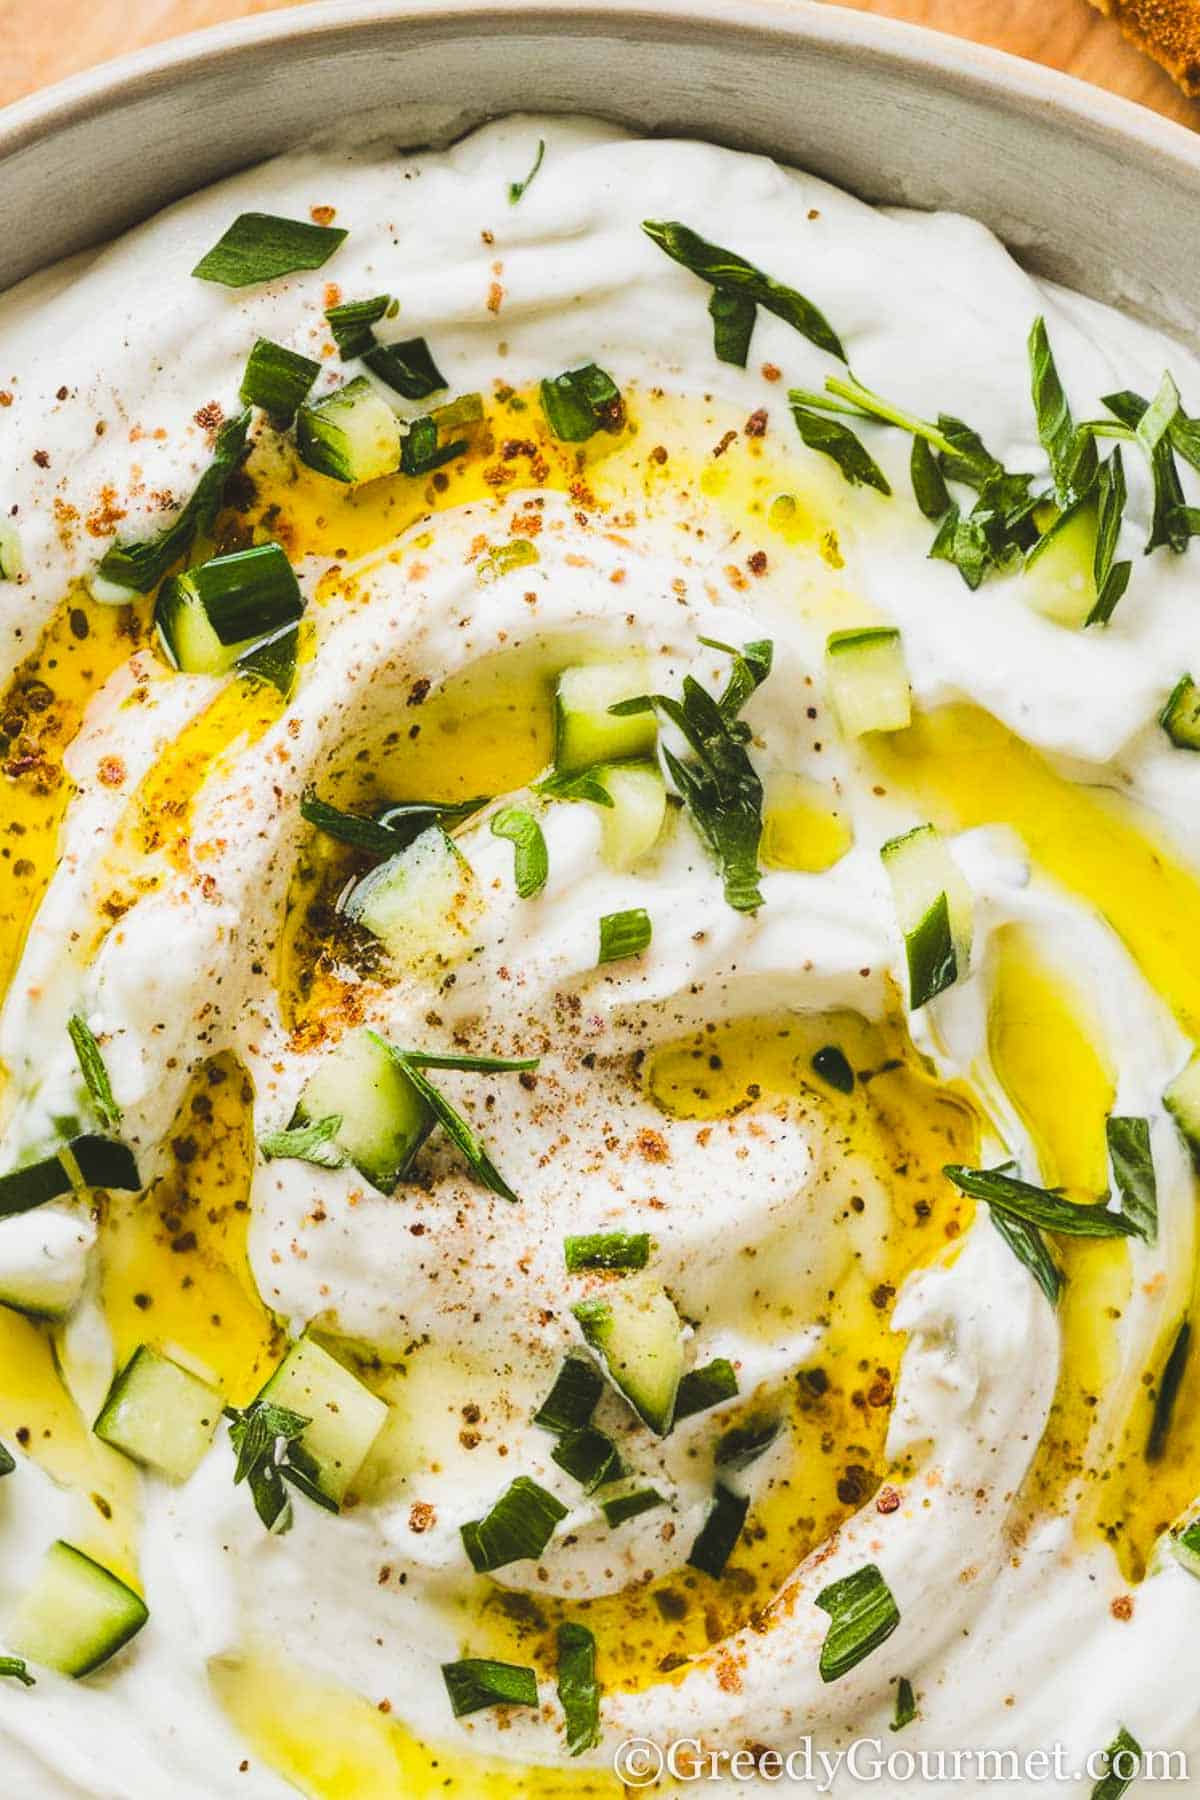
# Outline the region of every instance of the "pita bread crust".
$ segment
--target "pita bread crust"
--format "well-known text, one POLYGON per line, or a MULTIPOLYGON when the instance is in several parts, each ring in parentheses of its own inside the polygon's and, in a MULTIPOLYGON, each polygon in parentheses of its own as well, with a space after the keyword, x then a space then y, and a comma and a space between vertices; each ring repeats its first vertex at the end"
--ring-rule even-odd
POLYGON ((1200 0, 1091 0, 1092 4, 1117 22, 1126 36, 1160 63, 1187 95, 1200 95, 1200 0))

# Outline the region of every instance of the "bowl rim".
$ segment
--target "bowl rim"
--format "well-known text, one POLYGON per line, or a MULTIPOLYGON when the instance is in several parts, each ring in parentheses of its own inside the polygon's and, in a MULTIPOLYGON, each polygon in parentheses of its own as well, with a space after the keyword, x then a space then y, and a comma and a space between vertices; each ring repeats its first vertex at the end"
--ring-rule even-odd
POLYGON ((97 64, 0 108, 0 159, 197 72, 219 73, 221 66, 272 45, 294 44, 311 52, 323 42, 351 38, 367 28, 404 28, 451 34, 468 22, 506 34, 524 31, 593 35, 612 31, 614 19, 627 20, 634 37, 693 35, 768 48, 773 41, 800 42, 906 69, 922 69, 953 90, 969 90, 1004 106, 1050 108, 1064 123, 1111 140, 1137 143, 1142 150, 1200 171, 1200 134, 1140 103, 1026 58, 927 27, 820 0, 434 0, 312 0, 189 32, 97 64))

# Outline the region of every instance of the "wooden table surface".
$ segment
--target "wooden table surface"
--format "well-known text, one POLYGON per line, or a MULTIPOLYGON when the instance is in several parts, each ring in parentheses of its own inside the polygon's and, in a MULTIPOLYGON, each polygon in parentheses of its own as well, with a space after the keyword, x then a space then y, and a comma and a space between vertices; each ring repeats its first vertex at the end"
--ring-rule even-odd
MULTIPOLYGON (((1123 40, 1116 26, 1093 11, 1086 0, 830 0, 838 4, 936 27, 1070 72, 1197 128, 1200 124, 1200 103, 1187 100, 1160 69, 1123 40)), ((0 0, 0 16, 5 26, 6 54, 0 62, 0 104, 127 50, 219 22, 275 9, 283 0, 0 0)))

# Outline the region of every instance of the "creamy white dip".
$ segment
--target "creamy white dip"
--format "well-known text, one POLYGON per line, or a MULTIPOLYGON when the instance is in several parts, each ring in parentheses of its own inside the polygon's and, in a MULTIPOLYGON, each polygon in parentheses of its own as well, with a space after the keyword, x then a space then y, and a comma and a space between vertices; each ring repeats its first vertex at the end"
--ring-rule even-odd
MULTIPOLYGON (((297 862, 312 839, 298 802, 351 749, 419 717, 411 696, 501 659, 576 659, 637 651, 654 691, 676 693, 687 672, 717 692, 729 664, 700 641, 773 640, 775 669, 745 708, 760 773, 821 783, 853 830, 853 848, 823 872, 768 868, 757 914, 727 908, 713 864, 684 818, 628 873, 605 866, 596 807, 545 806, 549 882, 534 901, 515 896, 512 849, 481 816, 456 833, 480 897, 468 959, 368 986, 365 1019, 393 1042, 543 1057, 536 1079, 444 1077, 522 1198, 518 1207, 481 1189, 445 1147, 431 1147, 424 1185, 384 1197, 350 1169, 256 1159, 247 1245, 258 1294, 291 1335, 316 1326, 380 1358, 394 1422, 371 1494, 337 1517, 297 1500, 292 1531, 268 1536, 233 1476, 226 1427, 186 1485, 138 1477, 130 1524, 151 1622, 100 1674, 0 1683, 5 1785, 28 1799, 283 1796, 294 1786, 231 1722, 209 1673, 266 1650, 352 1692, 446 1756, 463 1793, 567 1793, 547 1771, 514 1788, 471 1786, 456 1753, 549 1768, 568 1761, 550 1676, 539 1709, 452 1719, 440 1665, 496 1646, 472 1641, 474 1583, 458 1535, 520 1473, 570 1508, 546 1553, 494 1578, 537 1602, 609 1596, 678 1574, 710 1506, 716 1413, 691 1417, 660 1444, 610 1392, 598 1420, 669 1504, 612 1533, 530 1420, 577 1335, 562 1260, 563 1233, 650 1229, 655 1270, 689 1323, 688 1366, 730 1358, 745 1407, 823 1361, 829 1295, 856 1261, 869 1284, 886 1279, 890 1196, 868 1164, 850 1173, 838 1115, 780 1100, 719 1121, 664 1112, 630 1077, 630 1060, 712 1022, 847 1010, 881 1020, 905 989, 904 948, 878 846, 930 815, 829 718, 821 666, 829 631, 880 619, 900 627, 917 709, 969 701, 1077 782, 1118 789, 1160 823, 1185 868, 1200 860, 1194 763, 1154 723, 1167 692, 1200 658, 1194 557, 1140 556, 1152 498, 1136 449, 1120 552, 1136 562, 1131 587, 1108 628, 1073 632, 1038 616, 1011 575, 968 592, 910 499, 906 434, 860 426, 895 495, 852 489, 794 433, 785 388, 821 389, 832 359, 761 309, 745 371, 714 360, 706 288, 641 233, 643 218, 679 218, 812 298, 838 330, 857 378, 919 414, 965 417, 1009 468, 1046 471, 1029 401, 1025 335, 1042 312, 1077 419, 1119 387, 1153 395, 1164 364, 1195 401, 1200 369, 1185 350, 1115 312, 1033 280, 973 221, 871 209, 806 175, 695 142, 638 142, 594 123, 518 118, 487 127, 441 154, 335 147, 290 155, 191 198, 120 241, 14 291, 0 309, 0 448, 26 572, 0 587, 0 656, 14 669, 113 535, 151 535, 208 463, 212 401, 231 414, 247 350, 257 335, 322 358, 328 282, 346 299, 392 292, 401 312, 380 334, 426 335, 453 393, 517 388, 593 360, 610 372, 654 442, 659 388, 711 434, 677 442, 645 506, 606 496, 603 462, 585 472, 594 494, 544 493, 533 565, 478 581, 478 539, 502 541, 537 480, 417 522, 387 554, 302 554, 295 564, 316 638, 284 711, 208 765, 181 855, 114 920, 102 913, 137 790, 219 692, 213 678, 176 674, 148 645, 116 664, 63 756, 72 787, 56 869, 32 921, 0 1021, 11 1167, 81 1104, 66 1019, 81 1010, 98 1036, 144 1179, 167 1169, 174 1121, 198 1067, 231 1051, 251 1078, 256 1133, 283 1128, 323 1046, 295 1038, 280 999, 280 933, 297 862), (350 237, 326 268, 235 293, 188 274, 240 210, 304 217, 330 206, 350 237), (765 408, 764 450, 836 540, 786 544, 756 511, 737 514, 747 438, 712 456, 723 428, 765 408), (654 939, 643 958, 596 968, 597 919, 636 906, 652 914, 654 939), (830 1222, 830 1187, 868 1196, 849 1233, 830 1222), (542 138, 545 163, 517 206, 507 197, 542 138), (760 1301, 764 1262, 788 1309, 760 1301)), ((1057 1181, 994 1060, 997 942, 1013 929, 1083 1006, 1121 1112, 1151 1119, 1161 1224, 1156 1245, 1134 1240, 1078 1478, 1063 1477, 1054 1506, 1024 1510, 1022 1488, 1052 1417, 1064 1324, 979 1208, 963 1240, 942 1239, 887 1304, 900 1358, 886 1447, 896 1510, 866 1499, 791 1577, 766 1630, 745 1625, 679 1670, 605 1692, 595 1792, 625 1738, 833 1750, 889 1729, 899 1676, 912 1681, 920 1710, 895 1745, 1035 1749, 1063 1742, 1072 1769, 1128 1728, 1143 1746, 1200 1752, 1190 1676, 1200 1585, 1164 1552, 1136 1589, 1090 1518, 1089 1483, 1117 1447, 1192 1290, 1195 1203, 1189 1160, 1160 1099, 1191 1047, 1174 995, 1087 898, 1040 865, 1002 814, 947 840, 974 896, 972 973, 908 1021, 927 1066, 990 1114, 982 1160, 1016 1157, 1027 1180, 1057 1181), (868 1562, 879 1566, 902 1615, 888 1642, 836 1684, 820 1680, 821 1590, 868 1562)), ((82 1301, 57 1341, 65 1382, 89 1420, 114 1366, 93 1223, 70 1201, 0 1226, 0 1271, 32 1255, 81 1259, 82 1301)), ((18 1468, 0 1483, 0 1620, 52 1538, 78 1536, 89 1507, 3 1427, 18 1468)), ((789 1477, 787 1434, 731 1482, 757 1512, 789 1477)), ((310 1768, 304 1792, 350 1796, 376 1791, 310 1768)), ((1089 1792, 1051 1778, 1007 1791, 1089 1792)))

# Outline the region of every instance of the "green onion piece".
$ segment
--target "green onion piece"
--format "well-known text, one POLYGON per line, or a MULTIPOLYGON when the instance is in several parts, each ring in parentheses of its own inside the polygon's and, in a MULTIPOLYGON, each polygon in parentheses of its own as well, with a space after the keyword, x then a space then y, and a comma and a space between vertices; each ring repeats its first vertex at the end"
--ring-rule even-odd
POLYGON ((853 1091, 855 1083, 854 1073, 845 1055, 839 1047, 830 1045, 819 1049, 811 1058, 811 1065, 815 1073, 837 1091, 848 1095, 853 1091))
POLYGON ((1104 1753, 1109 1771, 1093 1786, 1091 1800, 1120 1800, 1140 1773, 1142 1751, 1139 1743, 1123 1725, 1104 1753))
POLYGON ((247 406, 257 406, 281 427, 290 424, 298 407, 306 398, 320 371, 318 362, 261 336, 252 348, 241 380, 240 397, 247 406))
POLYGON ((599 923, 599 952, 598 961, 600 965, 641 955, 649 946, 652 936, 652 921, 644 908, 637 908, 601 916, 599 923))
POLYGON ((16 1463, 12 1455, 2 1443, 0 1443, 0 1478, 15 1471, 16 1463))
POLYGON ((375 340, 372 326, 386 316, 393 303, 392 296, 385 294, 367 300, 346 302, 327 309, 325 315, 341 359, 345 361, 362 356, 374 346, 375 340))
POLYGON ((917 1709, 913 1687, 909 1678, 903 1676, 898 1679, 893 1719, 890 1728, 893 1732, 903 1729, 917 1717, 917 1709))
POLYGON ((737 1377, 732 1365, 726 1358, 717 1358, 700 1368, 690 1371, 682 1377, 678 1391, 674 1416, 676 1424, 682 1419, 707 1410, 738 1395, 737 1377))
POLYGON ((1145 1452, 1147 1462, 1154 1463, 1161 1459, 1165 1451, 1173 1419, 1175 1407, 1189 1358, 1192 1332, 1190 1323, 1186 1320, 1180 1326, 1158 1384, 1150 1429, 1145 1452))
MULTIPOLYGON (((437 366, 424 338, 418 337, 391 344, 375 344, 365 353, 363 358, 366 368, 409 401, 423 399, 447 387, 446 379, 437 366)), ((452 421, 438 420, 444 428, 449 428, 452 421)))
POLYGON ((99 563, 98 572, 103 579, 144 594, 157 586, 169 569, 185 555, 196 537, 210 530, 223 499, 226 484, 240 462, 245 450, 251 412, 247 410, 223 424, 217 435, 213 457, 190 498, 173 523, 151 539, 139 541, 119 541, 110 546, 99 563))
POLYGON ((831 1584, 815 1597, 815 1605, 830 1615, 831 1623, 822 1646, 819 1667, 822 1680, 827 1683, 839 1680, 883 1644, 900 1623, 900 1613, 896 1602, 878 1567, 869 1564, 831 1584))
POLYGON ((548 1395, 534 1416, 534 1423, 555 1434, 565 1434, 581 1430, 589 1424, 604 1387, 604 1379, 592 1361, 576 1355, 567 1355, 548 1395))
POLYGON ((245 287, 296 272, 314 270, 323 266, 347 237, 347 230, 255 212, 240 214, 216 243, 192 269, 193 277, 231 287, 245 287))
POLYGON ((567 1514, 568 1509, 537 1483, 524 1476, 515 1479, 483 1518, 463 1525, 460 1530, 464 1548, 476 1572, 487 1573, 515 1562, 539 1557, 549 1542, 557 1525, 567 1514))
POLYGON ((584 442, 600 431, 616 434, 624 425, 624 406, 620 392, 612 378, 595 364, 589 364, 541 382, 540 393, 542 409, 552 434, 563 442, 584 442))
POLYGON ((744 368, 747 363, 750 344, 757 315, 757 305, 753 298, 731 289, 714 288, 707 307, 713 323, 714 352, 718 360, 730 365, 744 368))
POLYGON ((403 849, 432 824, 441 824, 444 829, 451 829, 488 803, 484 796, 450 806, 437 803, 407 803, 386 809, 376 820, 348 813, 320 799, 309 789, 300 801, 301 817, 325 834, 353 847, 381 857, 389 857, 403 849))
POLYGON ((557 1693, 565 1717, 567 1750, 573 1758, 597 1746, 600 1741, 599 1707, 600 1690, 595 1671, 595 1640, 590 1630, 577 1623, 565 1622, 559 1625, 557 1633, 557 1693))
POLYGON ((1149 1119, 1142 1117, 1113 1115, 1106 1120, 1106 1139, 1114 1176, 1121 1196, 1123 1214, 1137 1225, 1140 1234, 1148 1244, 1156 1243, 1158 1216, 1156 1179, 1151 1145, 1149 1119))
POLYGON ((454 1716, 458 1718, 493 1706, 506 1705, 536 1707, 538 1703, 537 1679, 531 1668, 485 1659, 464 1659, 454 1663, 442 1665, 442 1673, 454 1716))
POLYGON ((32 1210, 59 1196, 72 1191, 73 1183, 60 1157, 56 1154, 13 1170, 0 1177, 0 1217, 6 1217, 32 1210))
POLYGON ((465 452, 469 447, 463 438, 439 445, 439 426, 431 415, 425 415, 410 422, 409 429, 402 442, 400 468, 402 473, 411 477, 430 473, 465 452))
POLYGON ((738 293, 748 302, 763 306, 820 348, 843 362, 847 360, 841 341, 819 309, 799 292, 765 274, 736 253, 712 244, 681 222, 646 220, 642 228, 664 253, 718 290, 738 293))
POLYGON ((25 1661, 21 1658, 13 1656, 0 1656, 0 1677, 16 1678, 24 1686, 28 1688, 36 1684, 35 1679, 29 1672, 25 1661))
POLYGON ((68 1023, 68 1030, 93 1107, 101 1123, 106 1129, 114 1130, 120 1126, 122 1115, 114 1097, 109 1076, 100 1046, 85 1019, 74 1013, 68 1023))
POLYGON ((653 1488, 644 1488, 600 1502, 609 1529, 614 1529, 649 1510, 665 1504, 664 1497, 653 1488))
POLYGON ((483 1054, 465 1054, 405 1049, 401 1053, 412 1066, 421 1069, 432 1068, 473 1072, 509 1072, 537 1070, 541 1057, 509 1058, 483 1054))
POLYGON ((563 1435, 551 1452, 552 1460, 583 1487, 586 1494, 617 1480, 625 1473, 616 1445, 603 1433, 589 1425, 581 1430, 563 1435))
POLYGON ((77 1171, 81 1185, 126 1191, 139 1191, 142 1185, 134 1155, 126 1144, 117 1140, 93 1134, 84 1134, 71 1139, 60 1154, 65 1159, 68 1169, 77 1171))
POLYGON ((549 864, 547 848, 541 827, 531 813, 519 808, 507 807, 494 814, 490 823, 491 835, 512 841, 514 847, 514 877, 518 898, 528 899, 540 892, 548 879, 549 864))
POLYGON ((568 1274, 592 1269, 613 1270, 636 1270, 646 1267, 650 1254, 652 1242, 648 1233, 629 1234, 620 1232, 567 1236, 564 1240, 565 1263, 568 1274))
POLYGON ((735 1494, 722 1484, 718 1484, 711 1507, 701 1531, 694 1543, 687 1559, 688 1564, 715 1578, 721 1576, 738 1541, 749 1506, 748 1498, 735 1494))
POLYGON ((782 1427, 781 1421, 776 1418, 750 1420, 725 1432, 718 1442, 715 1454, 716 1466, 739 1471, 749 1466, 763 1454, 777 1438, 782 1427))
POLYGON ((508 190, 509 204, 514 205, 519 202, 539 172, 543 161, 545 150, 545 139, 539 139, 533 163, 528 173, 522 180, 510 182, 508 190))
POLYGON ((1122 1214, 1114 1213, 1102 1204, 1078 1204, 1064 1199, 1057 1193, 1020 1180, 1002 1169, 985 1170, 971 1169, 961 1165, 946 1165, 943 1172, 963 1192, 1030 1225, 1062 1235, 1095 1238, 1124 1237, 1140 1235, 1138 1227, 1122 1214))
POLYGON ((318 1121, 264 1135, 257 1142, 265 1160, 294 1159, 330 1169, 344 1167, 349 1158, 335 1140, 342 1123, 341 1115, 331 1115, 318 1121))

